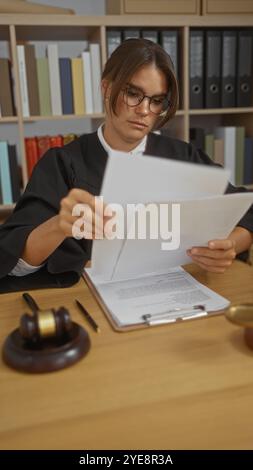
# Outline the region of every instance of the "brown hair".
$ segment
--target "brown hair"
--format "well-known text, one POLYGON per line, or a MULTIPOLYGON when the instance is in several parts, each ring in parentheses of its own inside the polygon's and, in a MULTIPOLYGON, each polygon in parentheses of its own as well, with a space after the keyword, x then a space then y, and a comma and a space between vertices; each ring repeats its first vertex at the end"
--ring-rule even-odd
POLYGON ((131 79, 135 72, 141 67, 146 65, 153 64, 164 73, 167 79, 170 105, 167 112, 158 119, 156 128, 160 128, 169 120, 173 117, 177 110, 179 97, 177 80, 175 74, 173 64, 170 57, 161 46, 147 39, 127 39, 114 51, 106 62, 102 76, 102 80, 104 79, 110 81, 111 90, 109 102, 109 107, 110 111, 116 114, 116 105, 119 94, 124 87, 131 79))

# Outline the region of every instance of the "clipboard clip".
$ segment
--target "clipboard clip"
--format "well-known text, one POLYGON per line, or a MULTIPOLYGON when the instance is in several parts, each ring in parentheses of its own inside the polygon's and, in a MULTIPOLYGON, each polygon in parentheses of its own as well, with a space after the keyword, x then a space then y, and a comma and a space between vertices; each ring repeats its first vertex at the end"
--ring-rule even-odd
POLYGON ((146 314, 142 316, 142 319, 150 326, 162 324, 175 322, 181 320, 187 320, 192 318, 196 318, 205 316, 209 313, 206 310, 205 305, 193 305, 195 306, 184 308, 178 307, 165 311, 153 314, 146 314))

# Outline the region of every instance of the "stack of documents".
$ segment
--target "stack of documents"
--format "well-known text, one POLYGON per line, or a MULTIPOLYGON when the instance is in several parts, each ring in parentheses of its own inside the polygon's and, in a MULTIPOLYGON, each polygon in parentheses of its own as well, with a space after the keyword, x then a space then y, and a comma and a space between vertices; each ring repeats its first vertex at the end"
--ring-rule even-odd
POLYGON ((187 256, 186 251, 194 246, 207 246, 209 239, 226 239, 253 201, 253 193, 223 194, 227 186, 229 173, 221 168, 167 160, 155 157, 141 156, 132 158, 120 152, 118 156, 109 156, 101 192, 105 203, 117 203, 126 208, 127 204, 167 203, 170 215, 174 204, 180 204, 180 242, 178 248, 171 250, 163 250, 163 238, 129 239, 126 231, 124 239, 111 239, 95 240, 93 244, 91 268, 85 270, 84 276, 90 286, 95 289, 98 298, 118 327, 139 324, 155 324, 202 316, 209 312, 221 310, 229 305, 229 301, 211 291, 199 283, 183 270, 180 266, 192 262, 191 258, 187 256))
MULTIPOLYGON (((90 280, 94 289, 95 289, 98 300, 102 300, 107 314, 112 317, 113 322, 120 328, 140 324, 155 325, 174 322, 178 320, 185 320, 202 317, 212 312, 221 310, 229 306, 229 301, 198 282, 182 268, 178 267, 159 274, 151 274, 136 278, 132 278, 120 281, 99 282, 90 275, 90 280)), ((89 274, 88 269, 85 273, 89 274)))

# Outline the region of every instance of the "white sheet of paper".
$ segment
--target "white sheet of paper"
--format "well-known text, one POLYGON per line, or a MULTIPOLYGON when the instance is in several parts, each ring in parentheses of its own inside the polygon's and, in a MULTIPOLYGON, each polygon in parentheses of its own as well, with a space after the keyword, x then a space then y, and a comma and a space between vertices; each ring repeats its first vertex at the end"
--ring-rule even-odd
POLYGON ((206 287, 197 281, 182 268, 171 269, 161 274, 146 275, 141 277, 133 278, 122 281, 115 281, 100 283, 92 274, 90 268, 86 270, 99 293, 117 324, 121 326, 142 323, 144 322, 142 316, 148 314, 154 315, 161 314, 167 316, 161 321, 175 321, 179 316, 183 319, 188 319, 189 317, 186 313, 182 313, 178 310, 172 310, 182 308, 184 312, 188 307, 192 318, 194 318, 194 312, 192 312, 192 306, 201 304, 204 305, 207 312, 218 311, 229 306, 229 301, 206 287))
POLYGON ((102 186, 101 193, 104 197, 105 202, 122 204, 131 203, 146 203, 154 201, 166 201, 172 198, 189 199, 194 199, 198 197, 223 194, 226 188, 230 173, 222 168, 196 164, 151 156, 128 156, 130 155, 119 151, 116 155, 109 155, 102 186))
POLYGON ((196 246, 207 246, 208 241, 214 239, 225 239, 230 234, 234 227, 253 202, 253 193, 236 193, 190 201, 183 201, 180 203, 181 215, 181 228, 180 245, 179 249, 172 251, 165 251, 161 249, 162 238, 155 240, 150 239, 140 240, 130 240, 126 239, 118 256, 116 264, 111 272, 111 279, 123 279, 130 276, 134 276, 154 272, 160 272, 166 269, 192 262, 191 258, 186 254, 186 250, 196 246))
MULTIPOLYGON (((124 205, 127 203, 138 203, 161 202, 178 199, 190 199, 213 195, 222 194, 225 190, 229 176, 229 172, 221 168, 200 165, 162 158, 146 156, 136 156, 132 157, 127 154, 119 152, 117 156, 109 156, 102 187, 101 194, 104 198, 105 203, 116 203, 124 205)), ((122 248, 124 241, 116 239, 112 241, 106 239, 102 240, 94 240, 92 251, 92 267, 95 273, 103 273, 106 278, 110 278, 122 248)))

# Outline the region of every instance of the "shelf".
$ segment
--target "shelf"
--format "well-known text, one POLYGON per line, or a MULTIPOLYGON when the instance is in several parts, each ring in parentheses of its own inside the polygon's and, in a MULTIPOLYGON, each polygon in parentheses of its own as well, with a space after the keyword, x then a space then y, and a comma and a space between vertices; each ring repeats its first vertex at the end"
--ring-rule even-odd
MULTIPOLYGON (((12 139, 13 129, 17 130, 23 185, 27 184, 27 168, 25 146, 25 135, 45 133, 51 130, 56 133, 64 127, 81 128, 83 132, 95 127, 106 118, 104 113, 41 116, 41 115, 23 117, 22 113, 21 90, 17 53, 17 44, 31 43, 36 42, 40 51, 37 57, 44 56, 45 43, 58 42, 64 51, 65 42, 75 43, 69 48, 75 50, 78 43, 78 52, 73 52, 73 56, 83 49, 83 41, 100 43, 101 49, 101 65, 105 65, 107 58, 107 31, 126 28, 156 28, 160 31, 162 30, 177 29, 179 49, 178 61, 180 82, 180 108, 175 115, 175 119, 170 120, 168 124, 169 131, 173 137, 189 142, 189 130, 196 121, 196 125, 208 128, 220 125, 244 127, 247 136, 253 137, 253 107, 202 109, 189 109, 190 102, 189 89, 190 66, 189 62, 190 34, 191 29, 221 28, 226 29, 253 28, 253 14, 240 14, 232 16, 227 14, 220 15, 189 15, 153 14, 101 15, 91 16, 85 15, 4 14, 0 15, 0 40, 9 43, 9 54, 13 67, 13 74, 16 97, 17 116, 0 117, 0 124, 6 124, 6 126, 0 126, 0 130, 4 136, 3 140, 8 140, 8 131, 12 139), (86 120, 90 120, 86 127, 86 120), (11 123, 17 123, 16 127, 11 123), (4 127, 8 128, 6 133, 4 127)), ((15 206, 8 206, 0 205, 0 211, 9 211, 15 206)), ((70 52, 68 57, 73 57, 70 52)))
POLYGON ((192 115, 205 115, 224 114, 236 114, 249 113, 253 113, 253 107, 249 107, 247 108, 224 108, 204 109, 193 109, 189 110, 189 114, 192 115))
POLYGON ((70 26, 74 27, 79 26, 98 27, 123 27, 134 26, 151 27, 168 27, 172 26, 179 27, 231 27, 252 27, 253 21, 253 14, 229 15, 225 14, 213 15, 181 15, 157 14, 151 15, 147 14, 109 15, 99 15, 95 16, 81 15, 46 15, 42 14, 38 15, 32 14, 1 14, 0 25, 28 25, 32 26, 36 29, 37 26, 70 26))
POLYGON ((12 211, 14 209, 15 205, 16 204, 7 204, 9 205, 0 204, 0 213, 12 211))
POLYGON ((23 121, 26 122, 45 121, 54 121, 65 120, 63 121, 70 120, 83 119, 87 118, 94 119, 103 119, 105 115, 102 113, 93 114, 95 113, 91 114, 77 115, 69 115, 49 116, 35 116, 27 117, 23 118, 23 121))
MULTIPOLYGON (((34 116, 22 118, 24 122, 47 121, 53 121, 68 120, 83 119, 87 118, 92 119, 104 119, 105 115, 104 113, 96 113, 98 114, 92 113, 94 114, 74 115, 69 115, 49 116, 34 116)), ((178 110, 176 113, 177 116, 182 116, 186 113, 185 112, 184 110, 178 110)))
POLYGON ((6 117, 0 117, 0 124, 3 123, 14 123, 12 122, 16 123, 18 122, 18 118, 15 116, 10 116, 6 117))

